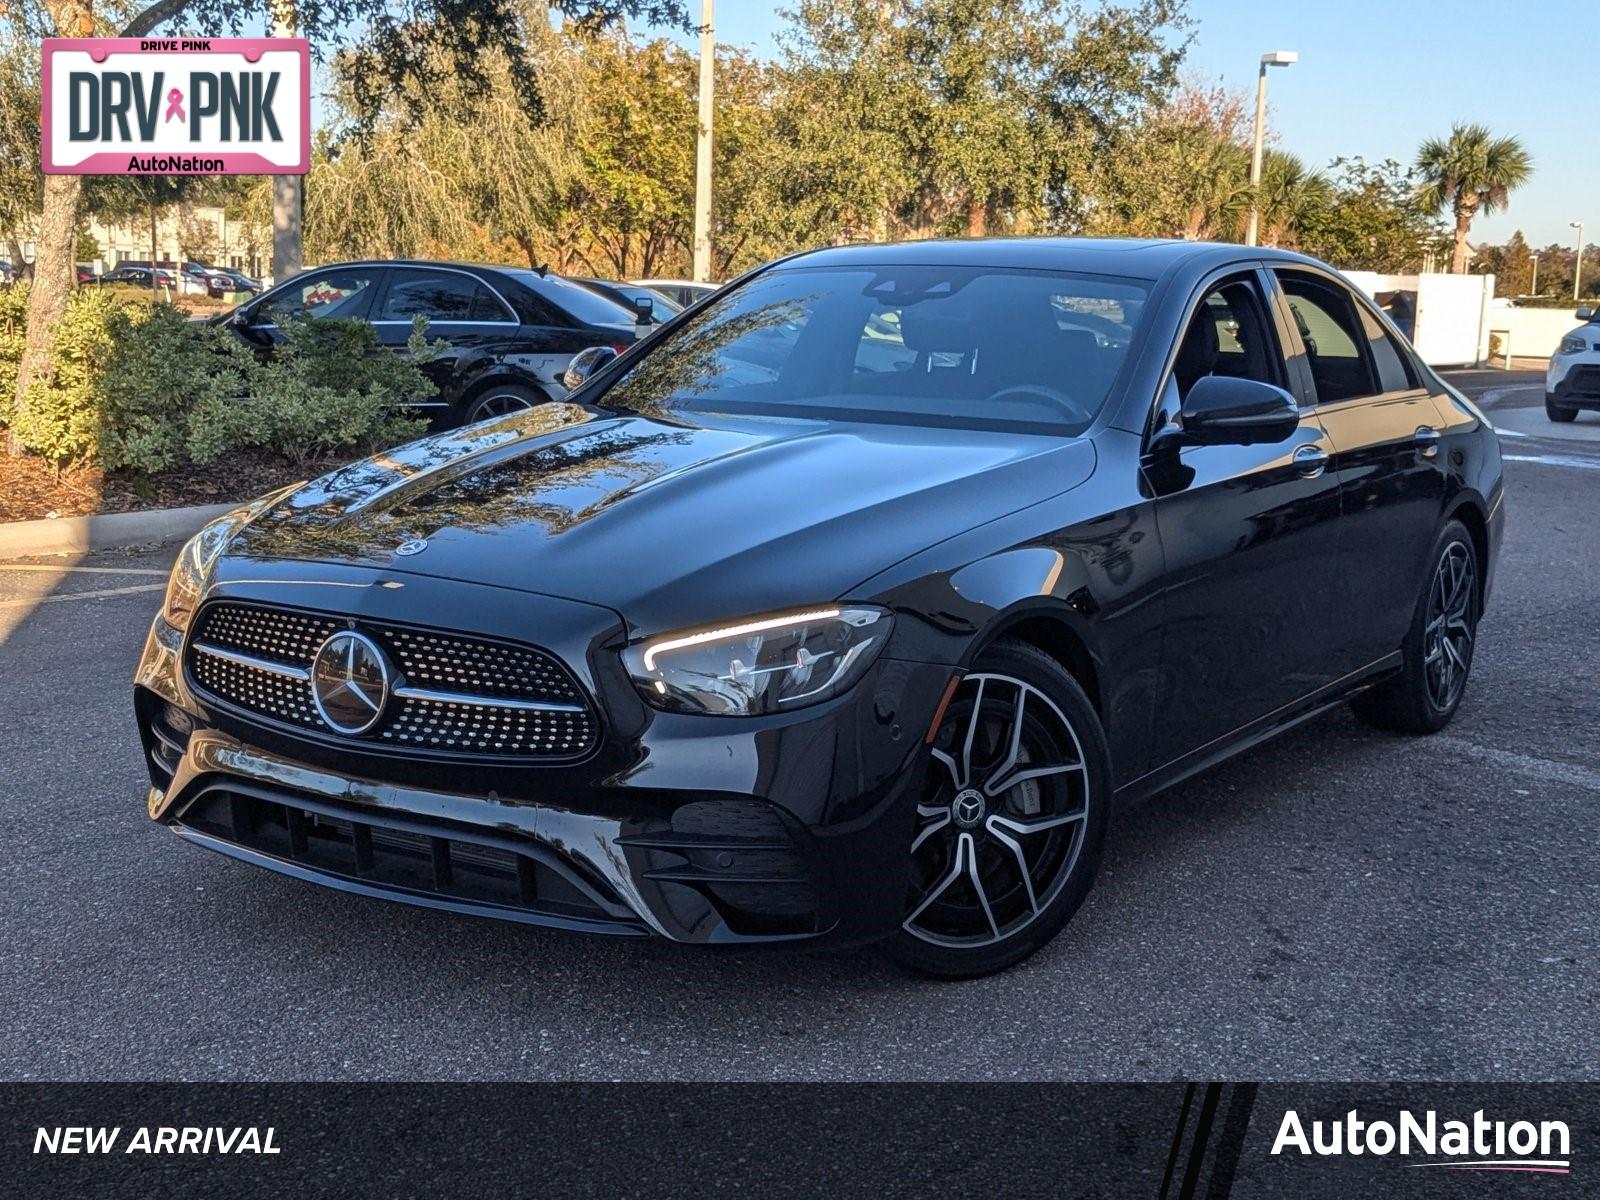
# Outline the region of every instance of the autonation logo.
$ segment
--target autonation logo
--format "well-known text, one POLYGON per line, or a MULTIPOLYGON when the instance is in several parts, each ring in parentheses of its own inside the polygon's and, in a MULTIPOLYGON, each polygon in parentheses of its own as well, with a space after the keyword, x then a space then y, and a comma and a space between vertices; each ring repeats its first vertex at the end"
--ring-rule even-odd
POLYGON ((1339 1121, 1311 1121, 1309 1133, 1297 1110, 1285 1111, 1271 1153, 1276 1156, 1293 1150, 1304 1156, 1421 1156, 1441 1161, 1407 1163, 1411 1167, 1472 1171, 1497 1171, 1569 1175, 1570 1135, 1567 1124, 1561 1121, 1489 1120, 1481 1109, 1473 1113, 1471 1120, 1440 1120, 1432 1109, 1419 1116, 1409 1110, 1400 1110, 1393 1120, 1364 1121, 1353 1108, 1339 1121))

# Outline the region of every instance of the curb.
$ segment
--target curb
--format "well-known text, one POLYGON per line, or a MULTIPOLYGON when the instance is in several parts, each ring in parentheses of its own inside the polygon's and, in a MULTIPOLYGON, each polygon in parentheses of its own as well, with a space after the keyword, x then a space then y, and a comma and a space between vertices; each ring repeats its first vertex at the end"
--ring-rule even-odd
POLYGON ((86 552, 131 546, 164 543, 190 536, 211 520, 238 507, 237 503, 217 505, 0 523, 0 560, 27 556, 86 552))

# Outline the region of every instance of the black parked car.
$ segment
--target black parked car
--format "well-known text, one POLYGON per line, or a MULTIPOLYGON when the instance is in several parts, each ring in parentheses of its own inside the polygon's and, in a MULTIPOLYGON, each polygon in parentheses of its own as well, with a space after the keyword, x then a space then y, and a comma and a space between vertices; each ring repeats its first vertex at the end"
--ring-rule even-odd
MULTIPOLYGON (((92 282, 99 285, 111 285, 120 284, 144 288, 152 287, 152 267, 122 264, 95 278, 92 282)), ((177 286, 177 278, 171 270, 157 268, 153 270, 156 277, 154 286, 171 287, 177 286)))
POLYGON ((584 355, 574 402, 436 436, 264 499, 207 528, 181 554, 137 675, 136 708, 152 775, 148 813, 192 841, 287 874, 360 893, 535 923, 699 942, 876 940, 916 969, 952 977, 1016 963, 1058 932, 1091 887, 1113 802, 1148 795, 1345 700, 1369 723, 1420 734, 1443 728, 1461 702, 1504 525, 1500 449, 1484 415, 1437 378, 1363 296, 1318 262, 1281 251, 1200 244, 1037 240, 873 245, 815 251, 763 268, 606 366, 584 355))
POLYGON ((560 380, 574 353, 600 344, 621 352, 636 340, 634 314, 570 281, 528 269, 412 261, 345 263, 304 272, 216 320, 265 352, 282 339, 277 324, 287 314, 370 320, 384 346, 404 347, 417 314, 428 318, 429 335, 449 342, 450 350, 426 368, 440 390, 431 406, 438 425, 455 424, 526 409, 566 394, 560 380))
POLYGON ((640 284, 584 278, 577 278, 572 281, 634 313, 639 314, 641 303, 648 304, 651 320, 655 323, 663 323, 682 310, 682 305, 649 287, 640 284))

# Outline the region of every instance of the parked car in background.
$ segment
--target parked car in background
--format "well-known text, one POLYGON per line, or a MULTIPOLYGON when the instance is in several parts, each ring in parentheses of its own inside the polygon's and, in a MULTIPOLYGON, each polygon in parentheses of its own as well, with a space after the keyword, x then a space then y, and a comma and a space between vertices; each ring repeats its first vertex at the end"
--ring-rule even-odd
POLYGON ((655 289, 644 285, 626 282, 581 278, 577 278, 572 281, 636 314, 641 301, 648 302, 654 323, 662 323, 682 310, 683 306, 655 289))
POLYGON ((16 280, 15 270, 9 262, 0 261, 0 284, 13 284, 16 280))
POLYGON ((635 284, 646 287, 672 300, 681 307, 687 307, 720 289, 722 285, 698 281, 663 279, 643 279, 631 281, 635 284))
POLYGON ((258 294, 264 290, 262 282, 236 269, 230 268, 213 268, 213 274, 222 277, 224 293, 239 292, 258 294))
POLYGON ((155 277, 154 286, 171 288, 177 286, 177 277, 170 271, 158 268, 153 269, 147 265, 137 265, 124 263, 95 278, 93 282, 103 285, 115 285, 119 284, 144 288, 152 287, 152 273, 155 277))
POLYGON ((633 312, 567 279, 529 269, 426 261, 370 261, 339 264, 306 271, 214 320, 265 354, 283 339, 279 323, 294 315, 365 320, 373 325, 383 346, 398 349, 406 345, 416 316, 427 318, 429 336, 446 340, 449 350, 425 368, 440 392, 428 406, 437 426, 454 425, 535 406, 566 395, 561 378, 574 354, 601 345, 622 353, 638 339, 633 312))
POLYGON ((1600 312, 1584 307, 1576 310, 1575 317, 1586 324, 1563 337, 1547 366, 1545 405, 1548 418, 1555 423, 1573 422, 1581 409, 1600 411, 1600 312))
POLYGON ((77 263, 75 267, 75 274, 76 282, 80 285, 93 283, 97 277, 91 264, 77 263))

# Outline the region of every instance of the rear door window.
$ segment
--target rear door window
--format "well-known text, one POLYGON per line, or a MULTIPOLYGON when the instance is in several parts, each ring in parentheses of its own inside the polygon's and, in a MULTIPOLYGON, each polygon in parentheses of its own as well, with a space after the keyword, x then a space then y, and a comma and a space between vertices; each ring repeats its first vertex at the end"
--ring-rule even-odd
POLYGON ((394 272, 383 300, 378 319, 410 321, 419 315, 431 322, 455 322, 509 319, 499 304, 483 285, 472 276, 452 271, 400 270, 394 272))
POLYGON ((1375 395, 1381 390, 1375 376, 1371 344, 1353 297, 1338 285, 1313 275, 1281 270, 1276 273, 1305 350, 1319 404, 1375 395))

